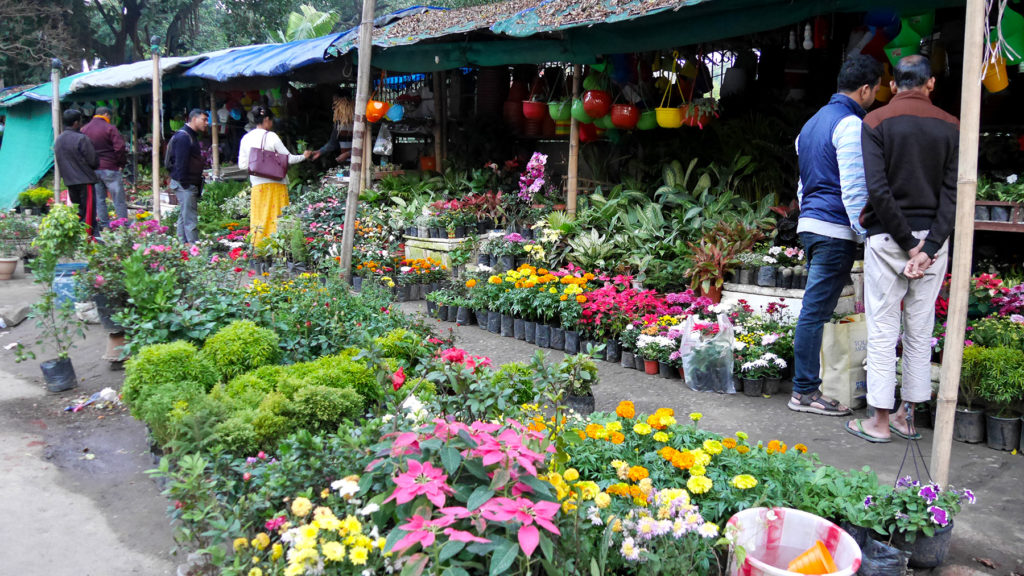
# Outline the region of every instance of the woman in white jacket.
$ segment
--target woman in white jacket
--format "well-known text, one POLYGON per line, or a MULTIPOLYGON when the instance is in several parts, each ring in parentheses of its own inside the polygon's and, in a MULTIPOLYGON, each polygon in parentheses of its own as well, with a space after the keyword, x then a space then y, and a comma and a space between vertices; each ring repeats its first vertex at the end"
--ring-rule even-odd
MULTIPOLYGON (((253 245, 257 245, 268 236, 275 232, 277 219, 284 207, 289 204, 287 175, 278 181, 250 174, 250 180, 252 185, 250 227, 253 245)), ((252 149, 262 149, 287 155, 289 165, 304 161, 312 155, 311 151, 296 155, 289 152, 277 134, 271 131, 274 123, 273 115, 269 108, 262 106, 255 106, 251 112, 257 127, 249 132, 241 139, 238 160, 239 168, 248 170, 249 156, 252 149)))

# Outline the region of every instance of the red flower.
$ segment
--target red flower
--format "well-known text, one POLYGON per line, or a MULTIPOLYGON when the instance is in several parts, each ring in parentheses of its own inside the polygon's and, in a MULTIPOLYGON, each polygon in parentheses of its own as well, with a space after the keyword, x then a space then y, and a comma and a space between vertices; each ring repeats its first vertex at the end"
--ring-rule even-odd
POLYGON ((406 379, 403 368, 401 366, 397 371, 392 374, 391 378, 394 390, 397 391, 404 385, 406 379))
POLYGON ((229 258, 232 260, 236 260, 239 258, 243 251, 242 247, 237 247, 232 249, 229 253, 229 258))

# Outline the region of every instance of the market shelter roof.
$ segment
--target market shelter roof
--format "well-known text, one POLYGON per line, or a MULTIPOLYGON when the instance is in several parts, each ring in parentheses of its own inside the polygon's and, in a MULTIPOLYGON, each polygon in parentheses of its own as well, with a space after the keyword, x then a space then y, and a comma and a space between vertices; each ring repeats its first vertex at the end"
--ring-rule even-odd
MULTIPOLYGON (((53 93, 52 84, 48 82, 9 95, 0 101, 0 106, 7 107, 12 107, 27 101, 44 102, 51 102, 53 93)), ((71 86, 75 80, 82 78, 95 73, 95 71, 88 71, 61 78, 59 82, 59 97, 63 100, 70 90, 71 86)))

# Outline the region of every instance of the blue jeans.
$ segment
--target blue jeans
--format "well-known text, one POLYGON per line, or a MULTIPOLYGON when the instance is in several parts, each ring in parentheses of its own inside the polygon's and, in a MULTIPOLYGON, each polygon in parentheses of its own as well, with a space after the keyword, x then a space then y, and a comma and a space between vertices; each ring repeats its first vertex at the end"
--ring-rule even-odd
POLYGON ((821 384, 820 374, 820 355, 824 324, 831 319, 843 288, 849 277, 856 250, 856 242, 833 238, 803 231, 800 235, 808 264, 808 277, 801 310, 794 333, 794 365, 793 392, 807 395, 818 390, 821 384))
POLYGON ((94 170, 99 180, 95 185, 97 214, 97 220, 103 230, 109 226, 108 208, 106 200, 108 191, 113 201, 117 218, 127 218, 127 205, 125 192, 122 181, 122 173, 118 170, 94 170))
POLYGON ((176 229, 177 235, 181 242, 187 244, 195 243, 198 239, 198 210, 199 190, 197 185, 184 185, 171 179, 171 191, 175 193, 179 203, 179 212, 176 229))

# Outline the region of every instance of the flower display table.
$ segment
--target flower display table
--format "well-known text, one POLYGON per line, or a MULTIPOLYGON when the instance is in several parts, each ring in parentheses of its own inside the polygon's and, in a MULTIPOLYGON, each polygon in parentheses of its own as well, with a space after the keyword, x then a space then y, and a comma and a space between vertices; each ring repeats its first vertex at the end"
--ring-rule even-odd
POLYGON ((407 258, 411 259, 428 258, 432 258, 441 262, 446 266, 451 267, 451 262, 449 257, 449 253, 462 247, 469 240, 466 238, 456 238, 452 239, 444 238, 424 238, 409 236, 404 236, 405 242, 405 253, 407 258))
MULTIPOLYGON (((804 291, 803 289, 791 289, 732 283, 724 283, 721 301, 724 304, 733 304, 740 300, 744 300, 751 306, 756 309, 766 306, 770 302, 783 297, 788 307, 787 312, 792 314, 794 318, 800 313, 804 291)), ((849 285, 844 287, 835 311, 836 314, 846 315, 856 312, 857 308, 856 304, 858 300, 854 285, 849 285)), ((862 274, 855 274, 855 285, 857 281, 856 275, 862 278, 862 274)))

